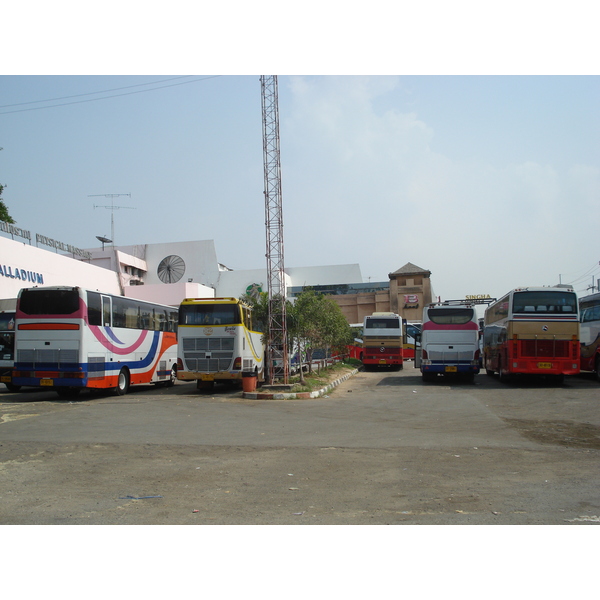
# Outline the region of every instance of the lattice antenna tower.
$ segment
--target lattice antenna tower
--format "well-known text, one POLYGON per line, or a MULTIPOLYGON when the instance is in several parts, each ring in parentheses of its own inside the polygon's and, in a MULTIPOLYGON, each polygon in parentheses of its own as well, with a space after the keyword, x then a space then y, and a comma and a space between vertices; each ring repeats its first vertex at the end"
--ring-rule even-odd
POLYGON ((289 375, 286 315, 286 289, 285 282, 282 202, 278 98, 278 89, 277 76, 264 76, 260 77, 261 85, 263 136, 264 186, 266 225, 266 256, 267 260, 269 337, 267 345, 268 351, 268 373, 270 383, 280 378, 287 384, 289 375))
POLYGON ((111 205, 94 205, 94 209, 97 208, 105 208, 111 210, 111 237, 110 239, 114 247, 114 211, 120 209, 135 209, 135 207, 121 206, 114 206, 114 198, 121 196, 126 196, 131 197, 130 193, 122 193, 118 194, 108 194, 92 195, 88 195, 88 197, 98 197, 103 196, 111 199, 111 205))

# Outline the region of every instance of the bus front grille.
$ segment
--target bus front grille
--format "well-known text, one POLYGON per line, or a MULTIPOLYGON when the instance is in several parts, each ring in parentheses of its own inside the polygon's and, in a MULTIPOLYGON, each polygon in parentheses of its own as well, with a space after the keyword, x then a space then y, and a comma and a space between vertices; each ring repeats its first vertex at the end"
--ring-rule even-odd
POLYGON ((204 372, 209 373, 226 371, 230 369, 233 358, 234 342, 233 338, 230 337, 226 338, 183 338, 183 351, 186 370, 192 372, 204 372))

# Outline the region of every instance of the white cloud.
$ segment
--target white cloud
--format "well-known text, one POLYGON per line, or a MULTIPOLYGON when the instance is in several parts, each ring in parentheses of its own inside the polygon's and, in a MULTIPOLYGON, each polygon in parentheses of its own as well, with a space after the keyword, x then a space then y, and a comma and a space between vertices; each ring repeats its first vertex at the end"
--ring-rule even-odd
POLYGON ((598 205, 598 168, 581 165, 550 165, 529 161, 523 164, 470 162, 453 159, 435 152, 435 131, 414 112, 406 112, 394 107, 377 110, 390 93, 397 92, 397 78, 331 77, 322 78, 292 78, 290 89, 292 97, 282 128, 284 163, 291 165, 284 173, 284 207, 286 220, 286 251, 289 265, 359 262, 365 279, 387 280, 387 274, 409 261, 432 271, 433 288, 445 297, 476 293, 500 294, 514 286, 557 284, 559 272, 594 260, 578 247, 576 241, 583 231, 590 242, 595 232, 574 207, 598 205))

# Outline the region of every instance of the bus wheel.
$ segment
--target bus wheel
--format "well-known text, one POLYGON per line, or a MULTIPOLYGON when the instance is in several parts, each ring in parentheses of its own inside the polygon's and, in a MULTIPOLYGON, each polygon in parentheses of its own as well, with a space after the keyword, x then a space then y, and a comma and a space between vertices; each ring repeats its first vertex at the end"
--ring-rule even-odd
POLYGON ((175 385, 177 369, 175 364, 173 364, 170 374, 169 378, 166 383, 166 387, 172 387, 175 385))
POLYGON ((59 397, 67 399, 68 398, 74 398, 78 396, 82 388, 74 387, 57 387, 55 389, 59 397))
POLYGON ((126 368, 122 368, 119 374, 117 386, 113 390, 114 395, 120 396, 125 395, 128 391, 130 384, 130 379, 129 372, 126 368))
POLYGON ((501 362, 499 361, 498 369, 499 377, 500 382, 504 383, 508 383, 510 379, 509 374, 504 371, 503 367, 501 362))

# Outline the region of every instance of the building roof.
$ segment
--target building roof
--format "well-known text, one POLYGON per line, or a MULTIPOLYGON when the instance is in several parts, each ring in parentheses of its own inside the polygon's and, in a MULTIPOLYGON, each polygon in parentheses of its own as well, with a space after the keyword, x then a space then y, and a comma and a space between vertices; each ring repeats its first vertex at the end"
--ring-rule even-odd
POLYGON ((409 262, 405 264, 405 265, 394 272, 387 275, 390 277, 402 275, 423 274, 431 274, 431 272, 427 270, 421 268, 409 262))

